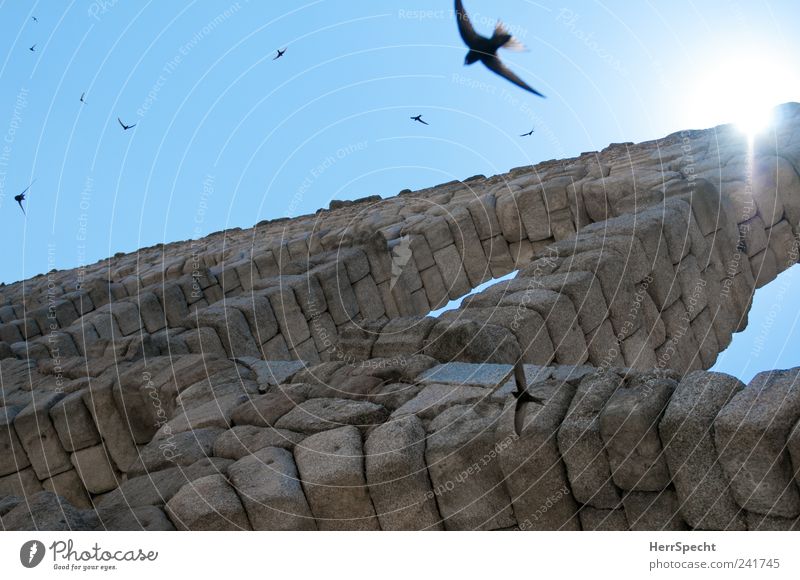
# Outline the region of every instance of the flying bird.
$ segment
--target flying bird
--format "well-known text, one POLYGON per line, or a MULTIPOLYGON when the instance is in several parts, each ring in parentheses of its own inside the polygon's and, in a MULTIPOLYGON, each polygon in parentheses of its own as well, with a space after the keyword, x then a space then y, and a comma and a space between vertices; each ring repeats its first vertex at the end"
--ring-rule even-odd
POLYGON ((32 16, 32 19, 33 21, 38 23, 38 18, 34 16, 32 16))
POLYGON ((422 120, 422 116, 421 114, 419 115, 410 117, 411 120, 419 122, 426 125, 430 125, 426 121, 422 120))
POLYGON ((136 124, 130 125, 126 125, 122 122, 120 118, 118 116, 118 121, 119 123, 122 127, 124 131, 126 131, 136 126, 136 124))
POLYGON ((502 23, 498 21, 491 39, 476 33, 463 6, 461 0, 455 0, 455 6, 458 29, 463 40, 470 50, 466 56, 464 64, 469 65, 479 61, 493 72, 505 78, 514 84, 541 97, 545 96, 531 87, 504 65, 496 53, 499 48, 516 51, 525 51, 524 45, 511 35, 502 23))
POLYGON ((532 130, 526 133, 520 135, 520 137, 522 137, 531 136, 535 131, 535 129, 532 129, 532 130))
POLYGON ((37 45, 38 44, 34 44, 34 45, 29 48, 29 49, 31 52, 35 52, 35 48, 37 45))
POLYGON ((26 215, 25 209, 22 203, 25 199, 25 195, 35 182, 35 179, 28 187, 19 194, 14 197, 14 199, 19 205, 24 214, 26 215))
POLYGON ((285 53, 287 49, 282 49, 284 50, 277 49, 277 56, 274 57, 273 60, 276 60, 282 57, 285 53))
POLYGON ((85 100, 84 99, 85 95, 85 91, 81 96, 80 98, 80 102, 86 104, 85 100))

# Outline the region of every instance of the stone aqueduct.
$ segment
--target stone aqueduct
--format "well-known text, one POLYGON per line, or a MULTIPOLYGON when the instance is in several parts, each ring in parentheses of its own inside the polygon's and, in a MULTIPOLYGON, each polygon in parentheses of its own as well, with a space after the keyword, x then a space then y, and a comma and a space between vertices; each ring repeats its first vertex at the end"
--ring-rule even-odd
POLYGON ((731 126, 677 133, 653 142, 611 145, 602 151, 390 197, 332 203, 329 210, 120 255, 79 270, 57 271, 0 288, 0 518, 4 529, 584 529, 800 529, 800 369, 762 373, 747 386, 727 375, 706 371, 745 324, 754 291, 797 262, 800 231, 800 104, 777 108, 774 132, 751 143, 731 126), (460 307, 435 318, 427 314, 485 282, 518 270, 515 277, 468 296, 460 307), (513 397, 513 363, 523 362, 531 400, 513 397))

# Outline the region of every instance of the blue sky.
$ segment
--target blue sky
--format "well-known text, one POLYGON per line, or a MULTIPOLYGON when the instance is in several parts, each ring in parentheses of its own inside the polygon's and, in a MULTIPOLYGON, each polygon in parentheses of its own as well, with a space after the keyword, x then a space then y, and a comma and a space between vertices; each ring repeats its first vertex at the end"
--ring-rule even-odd
MULTIPOLYGON (((282 2, 82 0, 52 2, 0 1, 0 136, 7 148, 0 169, 0 240, 4 249, 0 280, 10 282, 56 268, 67 268, 154 243, 199 237, 229 227, 248 227, 262 219, 313 212, 330 201, 376 194, 385 196, 480 173, 490 175, 518 166, 602 148, 611 142, 641 141, 689 127, 702 128, 729 121, 755 107, 800 99, 793 57, 800 53, 800 8, 792 1, 549 2, 464 0, 477 29, 489 33, 496 19, 502 18, 531 51, 507 56, 515 71, 549 98, 531 97, 477 65, 467 68, 450 1, 342 0, 282 2), (25 220, 12 199, 34 179, 25 220), (408 116, 421 113, 431 126, 410 123, 408 116), (289 47, 284 59, 272 61, 278 47, 289 47), (122 133, 115 118, 138 127, 122 133), (517 137, 536 126, 534 138, 517 137)), ((797 290, 785 292, 780 320, 796 317, 797 290)), ((779 366, 790 359, 776 349, 762 349, 759 364, 779 366)))

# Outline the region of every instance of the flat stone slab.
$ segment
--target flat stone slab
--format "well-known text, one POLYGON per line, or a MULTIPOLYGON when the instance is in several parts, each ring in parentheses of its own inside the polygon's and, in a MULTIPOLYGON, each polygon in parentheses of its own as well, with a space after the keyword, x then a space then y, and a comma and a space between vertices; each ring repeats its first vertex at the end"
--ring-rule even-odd
POLYGON ((427 383, 493 388, 502 382, 507 382, 513 371, 513 365, 484 363, 480 364, 473 364, 458 362, 452 362, 435 366, 423 372, 418 378, 418 382, 427 383))

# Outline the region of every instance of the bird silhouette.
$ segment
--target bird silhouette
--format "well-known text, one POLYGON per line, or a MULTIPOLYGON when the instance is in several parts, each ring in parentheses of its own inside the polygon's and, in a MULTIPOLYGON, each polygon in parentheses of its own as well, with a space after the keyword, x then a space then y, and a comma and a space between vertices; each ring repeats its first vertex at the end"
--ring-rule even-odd
POLYGON ((127 125, 123 123, 119 117, 118 116, 118 121, 119 123, 122 127, 124 131, 126 131, 136 126, 136 124, 131 125, 127 125))
POLYGON ((532 130, 526 133, 520 135, 520 137, 522 137, 531 136, 535 131, 535 129, 532 129, 532 130))
POLYGON ((463 40, 470 50, 465 59, 465 66, 480 61, 493 72, 505 78, 514 84, 541 97, 545 96, 531 87, 504 65, 496 53, 501 48, 516 51, 525 50, 525 46, 510 34, 502 23, 498 21, 491 39, 476 33, 463 6, 461 0, 455 0, 455 6, 458 29, 463 40))
POLYGON ((38 23, 38 18, 34 16, 32 16, 32 19, 33 21, 38 23))
POLYGON ((37 45, 38 44, 34 44, 34 45, 29 48, 29 49, 31 52, 35 52, 35 48, 37 45))
POLYGON ((282 57, 285 53, 287 49, 282 49, 284 50, 277 49, 277 55, 272 59, 275 60, 276 60, 282 57))
POLYGON ((19 205, 24 214, 26 215, 25 209, 22 203, 25 199, 25 195, 36 181, 34 179, 28 187, 19 194, 14 197, 14 199, 19 205))
POLYGON ((419 122, 426 125, 428 125, 430 124, 421 119, 422 115, 421 114, 419 115, 410 117, 411 120, 419 122))
POLYGON ((85 91, 81 96, 80 98, 80 102, 86 104, 85 100, 84 99, 85 95, 85 91))

